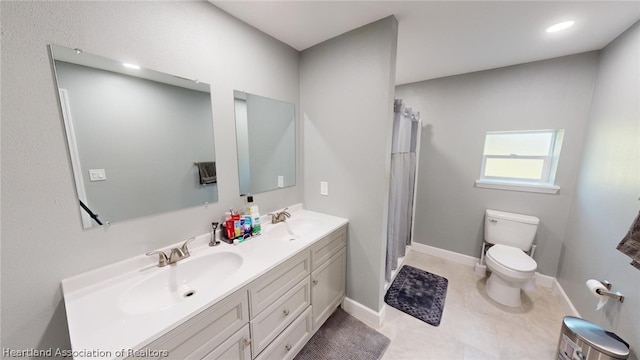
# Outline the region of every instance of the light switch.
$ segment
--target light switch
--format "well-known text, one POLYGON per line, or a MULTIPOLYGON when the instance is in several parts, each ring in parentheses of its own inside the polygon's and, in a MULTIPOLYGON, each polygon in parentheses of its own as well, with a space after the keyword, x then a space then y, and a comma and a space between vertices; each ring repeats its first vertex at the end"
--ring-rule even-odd
POLYGON ((105 181, 106 179, 106 174, 105 169, 90 169, 89 172, 90 177, 90 181, 105 181))
POLYGON ((284 177, 282 176, 278 176, 278 186, 279 188, 283 188, 284 186, 284 177))
POLYGON ((320 182, 320 194, 326 196, 328 196, 328 182, 320 182))

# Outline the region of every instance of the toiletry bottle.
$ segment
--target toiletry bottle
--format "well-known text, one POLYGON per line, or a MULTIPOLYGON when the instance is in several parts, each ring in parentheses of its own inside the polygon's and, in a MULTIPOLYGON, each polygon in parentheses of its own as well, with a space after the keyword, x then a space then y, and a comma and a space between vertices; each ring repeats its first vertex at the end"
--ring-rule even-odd
POLYGON ((232 217, 233 211, 234 210, 230 209, 229 212, 225 213, 225 234, 228 239, 233 239, 235 236, 234 225, 234 221, 232 217))
POLYGON ((248 219, 248 223, 246 219, 245 222, 246 226, 245 231, 248 235, 252 235, 253 233, 253 219, 251 215, 251 210, 253 206, 253 197, 251 194, 247 193, 247 201, 246 216, 248 219))
POLYGON ((237 230, 236 231, 236 236, 242 236, 244 233, 244 223, 245 221, 243 217, 242 217, 238 220, 237 221, 239 222, 239 226, 237 230))
POLYGON ((243 233, 246 235, 251 235, 252 231, 252 220, 250 215, 248 214, 243 216, 244 222, 244 226, 243 233))
POLYGON ((232 239, 235 237, 234 230, 234 221, 231 219, 230 219, 225 222, 225 234, 228 239, 232 239))
POLYGON ((251 214, 252 234, 253 235, 259 235, 261 231, 260 216, 259 212, 258 205, 252 205, 250 209, 251 214))

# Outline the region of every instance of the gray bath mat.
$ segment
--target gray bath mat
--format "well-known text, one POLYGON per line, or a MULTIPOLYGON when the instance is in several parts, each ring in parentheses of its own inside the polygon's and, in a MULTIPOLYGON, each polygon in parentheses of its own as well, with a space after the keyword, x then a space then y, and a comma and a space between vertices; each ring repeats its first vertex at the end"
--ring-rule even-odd
POLYGON ((390 342, 388 338, 348 314, 339 307, 327 320, 293 360, 377 360, 381 358, 390 342))
POLYGON ((385 302, 391 306, 397 309, 421 320, 431 325, 436 326, 440 324, 445 301, 448 282, 446 278, 409 266, 404 265, 401 269, 385 296, 385 302))

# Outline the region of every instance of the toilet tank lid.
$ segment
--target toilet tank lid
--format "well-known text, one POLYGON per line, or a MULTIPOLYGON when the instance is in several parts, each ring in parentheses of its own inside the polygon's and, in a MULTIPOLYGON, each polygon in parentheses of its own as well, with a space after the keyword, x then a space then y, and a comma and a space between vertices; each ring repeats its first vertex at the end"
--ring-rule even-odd
POLYGON ((529 224, 538 225, 540 221, 537 217, 533 216, 513 213, 504 212, 495 210, 487 209, 486 212, 486 216, 499 219, 512 221, 529 224))

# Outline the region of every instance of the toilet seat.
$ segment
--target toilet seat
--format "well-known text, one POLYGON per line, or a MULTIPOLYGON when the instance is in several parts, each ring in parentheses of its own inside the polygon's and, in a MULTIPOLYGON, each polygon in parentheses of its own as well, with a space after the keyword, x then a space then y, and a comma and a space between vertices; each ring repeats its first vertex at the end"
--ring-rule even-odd
POLYGON ((536 270, 538 264, 531 257, 524 253, 521 249, 500 244, 495 244, 487 251, 486 256, 498 264, 507 269, 518 272, 532 272, 536 270))

